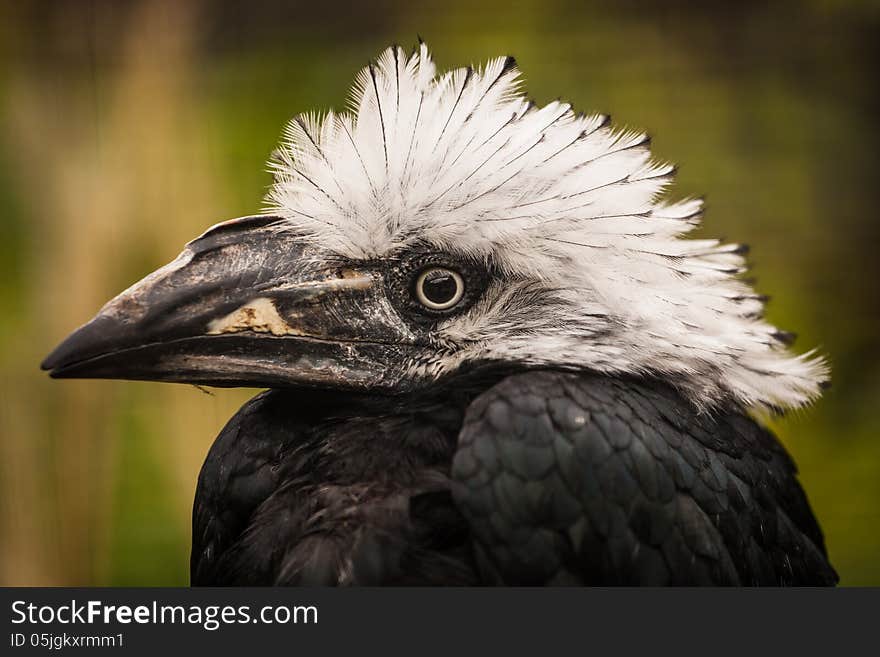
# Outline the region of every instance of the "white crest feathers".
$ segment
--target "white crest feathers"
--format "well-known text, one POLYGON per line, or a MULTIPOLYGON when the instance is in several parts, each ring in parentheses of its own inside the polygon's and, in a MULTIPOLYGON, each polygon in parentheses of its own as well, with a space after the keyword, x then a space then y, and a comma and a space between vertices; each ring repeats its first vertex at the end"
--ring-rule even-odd
POLYGON ((563 101, 536 108, 519 90, 518 72, 510 58, 493 59, 481 69, 458 69, 438 76, 425 44, 408 58, 399 47, 390 48, 356 77, 349 112, 294 118, 272 165, 276 180, 267 197, 270 210, 283 216, 321 251, 356 259, 377 258, 416 242, 494 263, 517 280, 494 305, 490 299, 439 328, 445 338, 469 345, 469 355, 607 372, 669 376, 705 408, 727 398, 748 407, 797 408, 817 398, 828 371, 823 361, 811 354, 794 356, 786 350, 783 333, 761 319, 763 299, 736 276, 745 269, 740 247, 706 239, 681 239, 700 222, 701 201, 666 202, 658 198, 674 176, 674 167, 652 161, 647 135, 613 129, 604 115, 579 116, 563 101), (546 313, 517 313, 509 291, 542 284, 552 302, 546 313))

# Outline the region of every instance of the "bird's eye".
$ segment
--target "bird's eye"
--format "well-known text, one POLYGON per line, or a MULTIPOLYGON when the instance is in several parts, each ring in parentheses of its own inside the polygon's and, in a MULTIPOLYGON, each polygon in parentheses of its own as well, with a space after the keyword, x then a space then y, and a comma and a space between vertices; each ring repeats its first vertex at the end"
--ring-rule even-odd
POLYGON ((414 294, 418 302, 428 309, 436 311, 444 311, 455 307, 463 298, 465 291, 465 285, 463 277, 458 272, 442 267, 432 267, 422 271, 416 278, 414 288, 414 294))

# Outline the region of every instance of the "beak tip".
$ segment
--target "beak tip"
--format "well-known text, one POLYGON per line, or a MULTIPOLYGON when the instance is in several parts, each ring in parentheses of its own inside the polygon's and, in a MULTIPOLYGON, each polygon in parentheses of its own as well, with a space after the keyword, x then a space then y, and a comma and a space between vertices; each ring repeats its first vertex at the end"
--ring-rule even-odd
POLYGON ((59 357, 57 353, 59 349, 56 349, 47 356, 40 364, 40 370, 47 373, 49 377, 54 379, 59 378, 65 378, 64 373, 64 359, 59 357))
POLYGON ((58 351, 58 347, 57 347, 45 357, 40 364, 40 370, 45 371, 50 373, 50 377, 59 364, 58 351))
POLYGON ((63 371, 63 364, 56 358, 54 358, 54 352, 46 357, 40 364, 40 370, 47 373, 50 378, 64 378, 63 371))
POLYGON ((59 343, 43 360, 40 365, 40 369, 49 373, 51 378, 64 378, 64 371, 79 362, 100 354, 104 351, 107 345, 105 336, 113 336, 112 326, 99 316, 74 331, 59 343))

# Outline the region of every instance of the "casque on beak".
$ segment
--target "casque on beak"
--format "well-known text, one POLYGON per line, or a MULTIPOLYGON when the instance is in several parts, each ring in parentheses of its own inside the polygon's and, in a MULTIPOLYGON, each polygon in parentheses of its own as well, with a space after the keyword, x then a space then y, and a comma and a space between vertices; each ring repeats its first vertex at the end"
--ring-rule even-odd
POLYGON ((41 364, 55 378, 107 378, 164 381, 222 386, 280 387, 301 385, 363 389, 387 388, 401 383, 393 364, 403 362, 413 339, 386 299, 379 273, 363 268, 329 267, 310 255, 302 239, 287 229, 279 217, 255 216, 222 222, 189 244, 180 256, 109 301, 92 320, 72 333, 41 364))

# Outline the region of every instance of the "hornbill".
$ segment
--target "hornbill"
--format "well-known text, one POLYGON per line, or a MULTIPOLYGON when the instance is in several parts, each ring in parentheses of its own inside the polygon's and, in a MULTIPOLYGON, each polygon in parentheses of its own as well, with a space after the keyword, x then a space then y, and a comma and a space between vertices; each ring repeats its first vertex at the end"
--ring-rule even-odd
POLYGON ((357 75, 349 111, 295 117, 271 163, 275 178, 263 213, 218 224, 187 245, 180 256, 114 298, 51 353, 42 366, 58 378, 111 378, 270 388, 247 403, 221 431, 202 467, 193 509, 192 584, 820 585, 836 583, 822 535, 786 450, 752 415, 805 406, 817 398, 828 373, 824 361, 812 353, 794 357, 786 349, 789 336, 762 319, 763 300, 742 277, 744 248, 709 239, 682 239, 700 221, 701 201, 662 199, 675 169, 652 160, 647 135, 612 128, 608 116, 576 114, 561 100, 539 107, 522 95, 512 57, 438 75, 423 43, 410 56, 393 46, 357 75))

